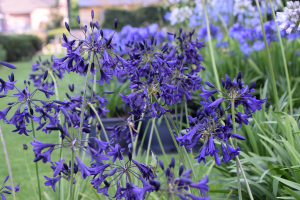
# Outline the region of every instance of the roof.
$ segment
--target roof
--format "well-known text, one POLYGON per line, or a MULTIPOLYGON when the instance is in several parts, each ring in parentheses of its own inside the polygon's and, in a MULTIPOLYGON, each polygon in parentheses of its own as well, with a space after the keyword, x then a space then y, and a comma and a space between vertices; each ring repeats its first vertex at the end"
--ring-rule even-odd
POLYGON ((160 1, 158 0, 78 0, 78 3, 79 7, 88 7, 97 6, 106 5, 113 6, 124 5, 141 4, 146 4, 157 3, 160 1))
POLYGON ((0 0, 0 9, 2 13, 19 14, 28 14, 32 12, 35 8, 48 8, 54 5, 58 0, 0 0))

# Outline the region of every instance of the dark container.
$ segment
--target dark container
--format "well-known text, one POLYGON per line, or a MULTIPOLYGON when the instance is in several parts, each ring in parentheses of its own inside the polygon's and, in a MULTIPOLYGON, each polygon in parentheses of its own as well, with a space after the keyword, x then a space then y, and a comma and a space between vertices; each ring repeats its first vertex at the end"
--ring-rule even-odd
MULTIPOLYGON (((163 116, 161 118, 157 119, 156 120, 156 126, 165 152, 168 153, 177 153, 177 150, 169 130, 163 116)), ((154 128, 150 149, 156 154, 160 154, 162 153, 158 140, 156 133, 154 128)), ((148 147, 148 143, 149 143, 152 125, 151 121, 150 124, 148 128, 143 146, 143 148, 145 151, 148 147)), ((145 130, 149 119, 147 119, 143 121, 141 131, 144 135, 145 134, 145 130)), ((169 123, 172 129, 173 133, 175 135, 175 131, 170 120, 169 119, 169 123)), ((171 115, 175 123, 176 123, 176 115, 174 114, 171 115)), ((183 123, 186 123, 185 114, 183 117, 183 123)), ((178 121, 180 121, 180 115, 177 115, 178 117, 178 121)))

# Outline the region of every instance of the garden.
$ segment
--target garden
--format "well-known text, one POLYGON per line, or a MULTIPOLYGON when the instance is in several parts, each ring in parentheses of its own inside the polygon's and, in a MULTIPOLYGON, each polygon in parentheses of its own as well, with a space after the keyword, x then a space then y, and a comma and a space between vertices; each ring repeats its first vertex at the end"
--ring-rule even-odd
POLYGON ((61 37, 63 52, 59 55, 44 55, 40 53, 42 42, 38 37, 29 35, 0 35, 0 134, 1 142, 0 159, 0 195, 2 199, 73 200, 95 199, 162 200, 178 199, 185 200, 243 199, 248 200, 300 199, 300 95, 297 91, 300 81, 300 2, 275 0, 169 1, 162 6, 150 7, 151 13, 145 8, 131 12, 112 8, 102 24, 98 22, 92 9, 89 24, 83 24, 80 16, 72 16, 72 26, 64 21, 65 30, 61 37), (156 15, 148 24, 143 22, 156 11, 156 15))

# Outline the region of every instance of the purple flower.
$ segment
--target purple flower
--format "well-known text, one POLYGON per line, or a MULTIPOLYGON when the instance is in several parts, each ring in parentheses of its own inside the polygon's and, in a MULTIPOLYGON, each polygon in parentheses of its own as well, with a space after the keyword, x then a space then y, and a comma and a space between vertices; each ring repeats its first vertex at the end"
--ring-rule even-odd
POLYGON ((114 163, 118 157, 119 160, 123 160, 123 154, 122 154, 125 150, 125 148, 120 148, 122 147, 118 144, 116 144, 115 147, 111 147, 111 151, 107 152, 108 157, 109 156, 112 156, 113 158, 112 160, 113 162, 114 163))
POLYGON ((51 186, 54 192, 55 192, 55 185, 61 178, 61 176, 59 176, 55 178, 50 178, 46 176, 44 176, 47 181, 45 183, 44 182, 45 186, 51 186))

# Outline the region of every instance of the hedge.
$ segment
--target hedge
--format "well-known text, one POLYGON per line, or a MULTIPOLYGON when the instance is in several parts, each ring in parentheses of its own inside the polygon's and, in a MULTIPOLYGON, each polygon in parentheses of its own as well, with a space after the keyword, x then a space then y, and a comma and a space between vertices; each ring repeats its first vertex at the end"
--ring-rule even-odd
POLYGON ((164 18, 165 13, 166 15, 166 10, 161 6, 146 6, 148 7, 143 7, 135 10, 113 9, 106 9, 105 12, 105 17, 104 21, 102 25, 103 28, 109 28, 113 29, 114 27, 114 20, 118 18, 118 30, 127 25, 130 25, 134 27, 139 27, 155 23, 161 24, 162 23, 167 23, 167 22, 164 18))
POLYGON ((36 36, 32 35, 19 34, 7 35, 0 34, 0 44, 7 53, 6 56, 6 61, 10 62, 15 61, 26 60, 30 60, 36 53, 42 49, 42 42, 40 38, 36 36))

